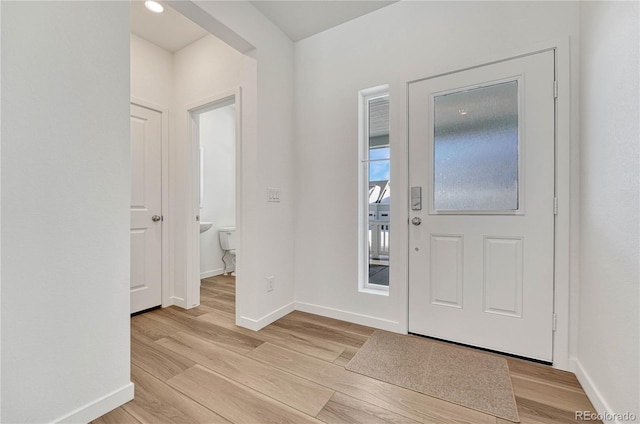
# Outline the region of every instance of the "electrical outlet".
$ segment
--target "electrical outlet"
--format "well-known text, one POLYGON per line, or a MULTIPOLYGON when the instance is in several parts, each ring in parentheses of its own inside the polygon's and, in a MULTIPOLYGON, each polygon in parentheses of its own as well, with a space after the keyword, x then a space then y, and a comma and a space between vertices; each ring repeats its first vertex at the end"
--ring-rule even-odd
POLYGON ((270 292, 274 290, 275 279, 274 276, 270 276, 268 277, 267 278, 267 284, 266 286, 267 292, 270 292))

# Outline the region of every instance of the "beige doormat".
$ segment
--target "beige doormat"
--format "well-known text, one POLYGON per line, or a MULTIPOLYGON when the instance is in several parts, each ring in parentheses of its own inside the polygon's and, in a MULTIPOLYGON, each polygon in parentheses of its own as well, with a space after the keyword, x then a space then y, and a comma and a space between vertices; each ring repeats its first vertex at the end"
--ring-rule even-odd
POLYGON ((399 386, 514 422, 520 421, 510 379, 507 361, 503 358, 418 337, 397 334, 376 330, 347 365, 346 369, 399 386))

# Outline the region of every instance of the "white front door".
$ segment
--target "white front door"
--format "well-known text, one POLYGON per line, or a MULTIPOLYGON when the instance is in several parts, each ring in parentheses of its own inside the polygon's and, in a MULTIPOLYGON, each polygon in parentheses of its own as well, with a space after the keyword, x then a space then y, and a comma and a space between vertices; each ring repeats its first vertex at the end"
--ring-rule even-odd
POLYGON ((131 108, 131 165, 132 169, 131 200, 131 275, 130 279, 131 295, 131 314, 161 305, 162 301, 161 281, 162 277, 161 262, 162 217, 161 204, 161 169, 162 113, 132 103, 131 108))
POLYGON ((409 285, 409 331, 415 333, 545 361, 552 362, 553 318, 554 220, 555 143, 554 138, 554 51, 547 51, 411 83, 409 90, 410 183, 411 187, 409 285))

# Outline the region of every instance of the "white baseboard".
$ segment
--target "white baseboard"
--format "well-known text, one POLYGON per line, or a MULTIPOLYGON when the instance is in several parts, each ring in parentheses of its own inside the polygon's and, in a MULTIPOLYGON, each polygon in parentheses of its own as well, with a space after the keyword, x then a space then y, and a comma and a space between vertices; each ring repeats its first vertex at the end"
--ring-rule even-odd
POLYGON ((300 311, 328 317, 367 326, 396 333, 406 333, 399 322, 388 320, 342 310, 326 307, 303 302, 295 302, 295 309, 300 311))
POLYGON ((178 297, 173 296, 169 298, 171 302, 170 305, 173 305, 178 306, 184 309, 189 309, 185 300, 185 299, 178 297))
POLYGON ((602 415, 603 423, 612 424, 622 424, 623 422, 616 419, 610 420, 612 419, 607 420, 607 414, 611 414, 613 412, 620 412, 618 411, 614 411, 610 406, 587 372, 578 359, 572 359, 575 374, 583 388, 587 396, 593 405, 596 411, 592 411, 602 415))
MULTIPOLYGON (((216 269, 200 273, 200 279, 203 279, 213 277, 219 275, 223 275, 224 273, 224 268, 218 268, 220 269, 216 269)), ((229 273, 235 271, 235 269, 233 266, 229 266, 228 268, 227 266, 227 273, 229 273)))
POLYGON ((104 396, 54 421, 54 423, 86 423, 91 421, 126 403, 134 398, 134 384, 130 382, 127 385, 104 396))
POLYGON ((295 310, 295 302, 292 302, 258 319, 254 319, 242 316, 238 319, 236 324, 243 327, 256 331, 257 331, 263 328, 295 310))

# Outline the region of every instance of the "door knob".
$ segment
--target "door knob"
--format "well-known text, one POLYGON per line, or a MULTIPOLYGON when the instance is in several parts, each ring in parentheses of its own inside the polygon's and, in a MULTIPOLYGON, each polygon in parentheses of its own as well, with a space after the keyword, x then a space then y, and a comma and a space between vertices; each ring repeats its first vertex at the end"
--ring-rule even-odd
POLYGON ((152 219, 153 222, 157 222, 161 220, 162 218, 162 217, 158 215, 154 215, 153 214, 152 219))
POLYGON ((414 217, 413 219, 412 217, 411 223, 416 226, 418 226, 420 225, 422 221, 420 217, 414 217))

